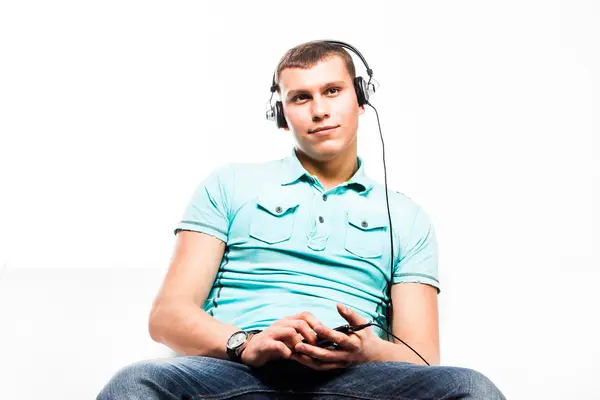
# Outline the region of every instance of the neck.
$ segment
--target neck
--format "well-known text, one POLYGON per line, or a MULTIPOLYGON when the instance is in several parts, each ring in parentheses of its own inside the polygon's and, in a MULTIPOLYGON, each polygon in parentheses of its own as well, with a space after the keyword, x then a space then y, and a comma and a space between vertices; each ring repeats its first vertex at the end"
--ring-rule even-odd
POLYGON ((296 147, 296 154, 300 162, 309 174, 317 177, 322 185, 327 190, 349 180, 355 174, 358 169, 356 146, 350 146, 348 149, 334 158, 325 160, 316 160, 311 158, 296 147))

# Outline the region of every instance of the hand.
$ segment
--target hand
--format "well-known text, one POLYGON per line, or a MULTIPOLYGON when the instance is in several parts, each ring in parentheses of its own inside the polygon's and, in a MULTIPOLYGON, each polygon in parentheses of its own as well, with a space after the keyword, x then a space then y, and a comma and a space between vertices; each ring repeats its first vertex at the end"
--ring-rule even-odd
MULTIPOLYGON (((356 363, 371 361, 376 359, 382 339, 375 335, 371 329, 366 328, 354 333, 346 334, 320 325, 315 327, 315 331, 319 337, 326 338, 337 344, 338 348, 333 350, 317 347, 312 344, 302 343, 295 344, 295 352, 290 358, 300 363, 317 370, 326 370, 338 368, 343 368, 356 363)), ((350 325, 358 325, 368 323, 365 319, 352 310, 338 303, 337 308, 339 313, 347 320, 350 325)))
POLYGON ((246 347, 242 352, 241 357, 242 363, 254 367, 259 367, 270 361, 276 360, 281 358, 288 359, 291 355, 296 344, 301 342, 306 339, 310 344, 316 344, 317 336, 313 328, 322 324, 311 314, 307 312, 303 312, 297 315, 287 317, 277 321, 260 333, 253 335, 246 347))

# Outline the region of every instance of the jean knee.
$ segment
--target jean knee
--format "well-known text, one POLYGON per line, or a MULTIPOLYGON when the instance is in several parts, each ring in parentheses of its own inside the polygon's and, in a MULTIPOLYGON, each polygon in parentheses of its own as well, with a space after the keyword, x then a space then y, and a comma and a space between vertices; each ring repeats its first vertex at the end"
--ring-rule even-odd
POLYGON ((461 379, 462 391, 466 392, 469 396, 468 398, 476 399, 497 400, 506 400, 506 398, 494 383, 485 375, 475 370, 465 368, 461 368, 462 373, 461 379))
POLYGON ((154 383, 160 384, 164 379, 167 366, 158 360, 149 360, 134 363, 123 367, 114 374, 98 395, 97 400, 112 400, 130 398, 136 398, 144 393, 151 393, 150 390, 154 383))

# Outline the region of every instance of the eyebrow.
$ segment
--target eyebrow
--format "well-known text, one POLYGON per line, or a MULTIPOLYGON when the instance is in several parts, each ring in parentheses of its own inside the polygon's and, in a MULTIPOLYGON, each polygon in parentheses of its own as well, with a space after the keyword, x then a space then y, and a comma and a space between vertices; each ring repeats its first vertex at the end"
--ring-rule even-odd
MULTIPOLYGON (((326 87, 335 86, 344 86, 346 82, 342 81, 336 81, 332 82, 326 83, 322 85, 321 89, 326 87)), ((296 89, 288 92, 287 97, 288 99, 293 96, 297 94, 304 93, 308 93, 308 90, 304 89, 296 89)))

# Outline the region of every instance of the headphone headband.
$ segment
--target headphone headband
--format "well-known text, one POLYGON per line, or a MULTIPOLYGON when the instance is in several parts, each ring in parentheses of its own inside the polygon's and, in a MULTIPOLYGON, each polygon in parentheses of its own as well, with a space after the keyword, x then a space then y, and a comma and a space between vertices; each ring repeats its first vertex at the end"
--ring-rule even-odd
MULTIPOLYGON (((373 70, 369 68, 368 64, 366 60, 358 50, 353 46, 347 43, 341 41, 329 40, 321 40, 315 42, 324 42, 328 43, 335 44, 348 49, 354 52, 361 60, 367 69, 367 73, 369 77, 369 84, 373 75, 373 70)), ((276 90, 275 76, 277 71, 276 70, 273 74, 271 90, 271 93, 274 93, 276 90)))

